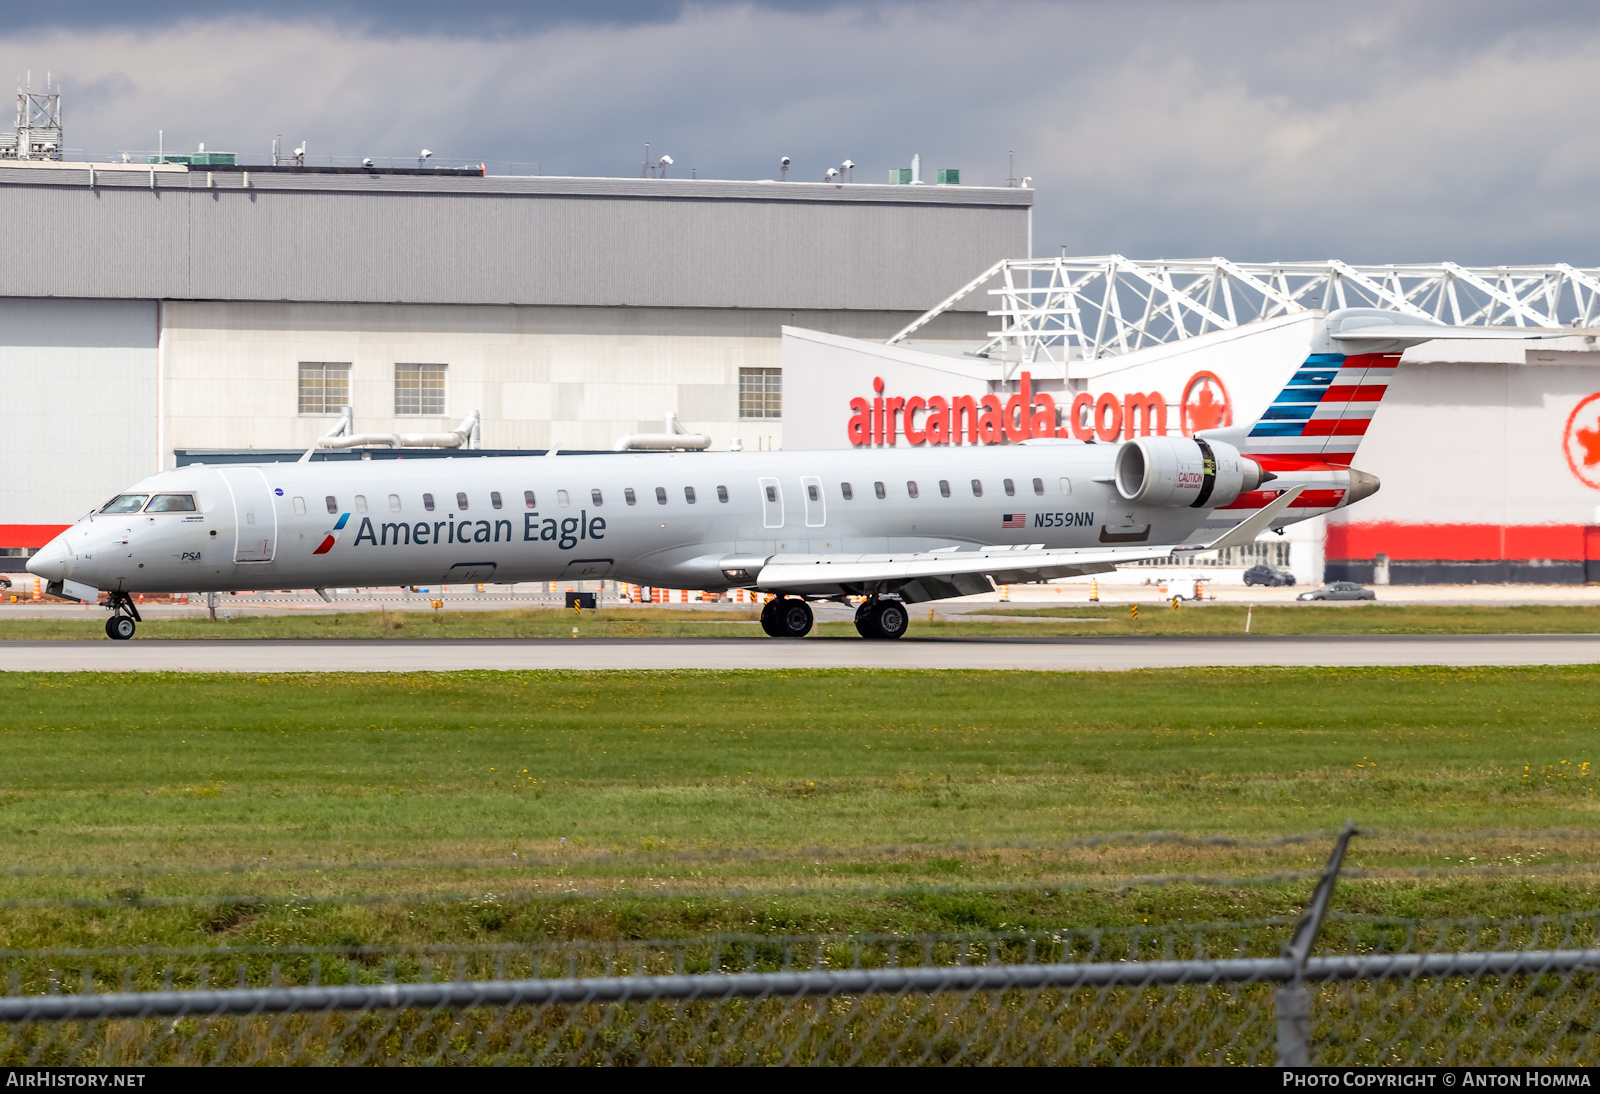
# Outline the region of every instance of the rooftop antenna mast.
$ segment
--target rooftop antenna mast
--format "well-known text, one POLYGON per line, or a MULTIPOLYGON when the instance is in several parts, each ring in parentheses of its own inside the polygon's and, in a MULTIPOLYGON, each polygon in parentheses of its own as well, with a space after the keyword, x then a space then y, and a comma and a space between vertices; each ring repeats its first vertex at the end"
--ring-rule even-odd
POLYGON ((45 91, 41 93, 31 92, 31 70, 25 85, 18 90, 15 136, 0 133, 0 158, 31 160, 61 160, 63 143, 59 92, 52 90, 52 77, 48 72, 45 91))

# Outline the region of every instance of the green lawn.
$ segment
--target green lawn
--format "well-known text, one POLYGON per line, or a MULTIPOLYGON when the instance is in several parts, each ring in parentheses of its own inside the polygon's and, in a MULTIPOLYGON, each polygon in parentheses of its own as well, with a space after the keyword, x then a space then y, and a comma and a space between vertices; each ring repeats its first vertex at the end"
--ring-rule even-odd
MULTIPOLYGON (((1136 619, 1129 606, 1070 606, 1030 608, 969 604, 913 606, 910 634, 952 637, 1207 634, 1243 634, 1248 620, 1252 635, 1332 634, 1600 633, 1600 607, 1547 605, 1453 606, 1366 604, 1301 604, 1247 607, 1232 605, 1169 606, 1144 602, 1136 619)), ((248 616, 213 622, 204 618, 152 619, 140 625, 137 640, 232 638, 569 638, 575 625, 583 637, 761 637, 755 610, 710 610, 634 607, 577 613, 555 609, 500 611, 450 610, 435 612, 365 612, 248 616)), ((103 614, 86 612, 80 619, 0 619, 0 640, 105 639, 103 614)), ((828 622, 819 628, 823 635, 855 635, 851 622, 828 622)))
POLYGON ((1340 889, 1346 910, 1523 914, 1600 905, 1593 817, 1600 799, 1596 668, 1539 669, 1192 670, 1094 674, 836 671, 769 673, 475 673, 380 676, 16 675, 0 676, 0 829, 9 855, 0 946, 212 937, 247 922, 281 940, 354 930, 360 937, 446 938, 483 932, 465 898, 497 893, 517 930, 595 934, 743 929, 872 929, 1184 918, 1291 914, 1311 887, 1308 879, 1269 885, 1126 886, 1152 874, 1239 877, 1314 870, 1327 855, 1328 837, 1278 844, 1271 837, 1334 830, 1349 816, 1375 833, 1357 843, 1350 862, 1374 877, 1340 889), (269 900, 240 919, 206 906, 140 907, 139 901, 241 895, 269 900), (1234 845, 1093 836, 1156 831, 1243 839, 1234 845), (1483 866, 1563 872, 1481 877, 1483 866), (434 904, 337 903, 425 896, 434 904), (336 900, 332 905, 275 905, 292 897, 336 900))

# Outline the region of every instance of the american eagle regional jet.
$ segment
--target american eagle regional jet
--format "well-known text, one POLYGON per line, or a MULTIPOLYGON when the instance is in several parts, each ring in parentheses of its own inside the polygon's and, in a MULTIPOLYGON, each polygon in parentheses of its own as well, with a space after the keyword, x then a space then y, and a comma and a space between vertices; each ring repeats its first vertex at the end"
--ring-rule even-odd
POLYGON ((607 454, 190 466, 143 478, 54 539, 27 562, 53 593, 91 603, 109 593, 108 636, 128 640, 140 618, 132 595, 148 592, 598 579, 714 591, 743 588, 774 594, 761 613, 762 628, 772 637, 802 637, 813 628, 811 601, 863 596, 854 621, 863 638, 896 639, 908 629, 908 604, 991 591, 992 583, 1027 583, 1111 571, 1119 563, 1250 544, 1260 533, 1349 506, 1379 489, 1376 478, 1350 464, 1405 348, 1433 338, 1539 337, 1535 331, 1448 327, 1392 311, 1348 309, 1329 314, 1314 334, 1312 351, 1262 417, 1250 427, 1095 444, 1050 440, 995 446, 903 450, 607 454))

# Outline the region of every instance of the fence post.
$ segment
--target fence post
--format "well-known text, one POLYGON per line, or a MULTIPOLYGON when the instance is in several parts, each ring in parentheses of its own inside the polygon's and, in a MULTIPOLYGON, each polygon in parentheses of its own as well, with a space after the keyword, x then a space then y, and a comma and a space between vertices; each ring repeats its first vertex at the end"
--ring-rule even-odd
POLYGON ((1310 902, 1281 954, 1293 963, 1295 977, 1275 991, 1277 1066, 1310 1066, 1310 991, 1304 981, 1303 973, 1333 891, 1349 841, 1358 832, 1352 822, 1348 821, 1339 836, 1310 902))

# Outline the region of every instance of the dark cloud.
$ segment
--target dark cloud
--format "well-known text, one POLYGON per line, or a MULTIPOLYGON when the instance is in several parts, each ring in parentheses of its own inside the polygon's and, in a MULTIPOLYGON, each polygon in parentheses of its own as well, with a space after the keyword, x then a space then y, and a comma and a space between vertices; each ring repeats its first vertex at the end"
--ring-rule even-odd
POLYGON ((1512 5, 1476 0, 1352 1, 1334 6, 1209 0, 930 3, 491 5, 457 17, 435 5, 279 4, 221 18, 183 4, 160 9, 168 23, 69 23, 0 32, 0 71, 50 68, 65 85, 69 145, 107 151, 153 148, 160 128, 169 148, 198 144, 262 156, 276 133, 321 155, 396 157, 410 163, 423 145, 437 150, 436 162, 516 161, 549 174, 638 175, 645 140, 675 159, 674 173, 726 178, 774 178, 781 154, 794 158, 790 178, 820 179, 826 167, 854 159, 858 181, 878 181, 919 151, 925 168, 960 167, 965 184, 1003 184, 1009 150, 1036 187, 1035 252, 1185 257, 1221 254, 1243 259, 1342 257, 1354 261, 1569 262, 1600 266, 1600 225, 1591 211, 1600 181, 1600 147, 1592 136, 1600 94, 1600 5, 1553 0, 1512 5))

